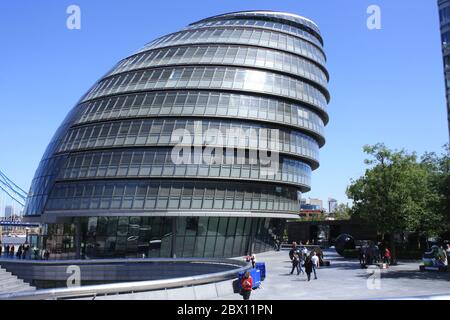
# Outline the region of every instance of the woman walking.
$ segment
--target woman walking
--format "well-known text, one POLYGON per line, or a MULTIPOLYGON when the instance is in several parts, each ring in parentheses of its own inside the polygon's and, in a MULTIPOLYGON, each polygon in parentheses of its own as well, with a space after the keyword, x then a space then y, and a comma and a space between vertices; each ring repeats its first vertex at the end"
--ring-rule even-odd
POLYGON ((305 273, 306 271, 308 281, 312 280, 311 279, 311 274, 313 271, 313 262, 310 256, 308 256, 305 261, 305 273))

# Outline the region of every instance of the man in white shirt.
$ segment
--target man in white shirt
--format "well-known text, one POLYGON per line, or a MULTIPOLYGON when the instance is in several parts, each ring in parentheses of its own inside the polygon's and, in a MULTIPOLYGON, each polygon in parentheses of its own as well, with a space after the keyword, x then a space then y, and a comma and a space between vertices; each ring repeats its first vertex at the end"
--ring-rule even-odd
POLYGON ((313 265, 313 270, 316 281, 317 279, 316 268, 320 268, 320 262, 319 258, 316 253, 317 252, 314 252, 311 258, 313 265))
POLYGON ((308 249, 305 247, 303 247, 302 252, 305 258, 306 256, 307 258, 309 251, 308 253, 308 249))

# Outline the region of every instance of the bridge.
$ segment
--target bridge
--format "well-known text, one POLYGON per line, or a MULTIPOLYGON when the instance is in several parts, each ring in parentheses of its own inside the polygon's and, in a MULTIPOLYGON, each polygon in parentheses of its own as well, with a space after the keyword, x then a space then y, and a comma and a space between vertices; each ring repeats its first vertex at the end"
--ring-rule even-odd
POLYGON ((39 224, 33 223, 27 223, 20 221, 2 220, 0 220, 0 226, 3 227, 11 227, 32 228, 36 228, 40 226, 39 224))
POLYGON ((0 227, 11 228, 35 228, 39 227, 39 224, 33 223, 27 223, 22 221, 20 214, 24 210, 25 203, 27 196, 27 192, 10 179, 1 169, 0 171, 0 227), (5 215, 8 207, 11 215, 7 217, 5 215))
POLYGON ((0 225, 18 226, 23 222, 17 221, 21 219, 14 219, 14 216, 20 216, 24 208, 27 196, 27 192, 19 186, 13 181, 0 169, 0 220, 0 225), (2 218, 8 213, 9 217, 2 218))

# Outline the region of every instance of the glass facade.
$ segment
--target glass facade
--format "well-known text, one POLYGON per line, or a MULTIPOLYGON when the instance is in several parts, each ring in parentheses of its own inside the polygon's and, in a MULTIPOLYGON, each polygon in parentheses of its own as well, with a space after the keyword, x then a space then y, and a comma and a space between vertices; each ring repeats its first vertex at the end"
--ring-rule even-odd
POLYGON ((440 19, 440 24, 442 45, 443 55, 444 68, 445 80, 445 84, 447 103, 448 124, 449 130, 449 142, 450 140, 450 0, 438 0, 439 13, 440 19))
POLYGON ((233 257, 270 250, 283 233, 286 219, 299 216, 301 194, 311 189, 311 172, 319 167, 319 149, 325 144, 324 127, 328 122, 327 105, 331 99, 327 87, 329 75, 325 67, 326 59, 319 29, 311 20, 292 14, 266 11, 230 13, 201 20, 180 31, 159 38, 122 60, 84 95, 63 122, 50 143, 35 174, 25 209, 26 218, 43 222, 42 245, 57 259, 127 257, 233 257), (198 161, 179 162, 174 160, 174 150, 181 145, 183 158, 198 161), (271 172, 262 154, 273 157, 276 165, 271 172), (208 150, 213 161, 197 159, 208 150), (214 133, 211 140, 204 132, 214 133), (238 131, 239 136, 228 136, 238 131))
POLYGON ((257 121, 275 123, 279 125, 293 126, 297 129, 309 131, 317 135, 320 145, 324 145, 324 122, 319 115, 304 106, 288 103, 274 99, 221 92, 208 92, 180 91, 178 92, 154 92, 142 94, 130 94, 93 100, 80 106, 82 114, 74 123, 79 124, 124 118, 178 117, 206 116, 210 118, 224 118, 237 117, 257 121))
POLYGON ((158 68, 147 70, 134 71, 109 77, 97 84, 86 97, 85 101, 110 95, 115 95, 132 91, 143 91, 150 90, 195 88, 200 89, 244 91, 274 95, 307 103, 318 109, 325 110, 328 102, 327 95, 321 90, 303 81, 287 76, 263 71, 231 67, 200 67, 178 67, 158 68))
POLYGON ((151 51, 136 55, 124 60, 110 73, 111 75, 128 71, 148 68, 156 66, 165 66, 187 64, 199 64, 230 65, 251 67, 270 70, 277 70, 288 73, 297 77, 302 77, 317 83, 324 91, 328 81, 327 76, 323 70, 315 64, 305 59, 295 55, 274 50, 255 48, 247 46, 219 45, 196 45, 198 46, 166 48, 151 51))
MULTIPOLYGON (((93 258, 118 258, 122 257, 131 258, 141 257, 152 258, 166 258, 175 256, 180 258, 201 257, 213 258, 236 257, 251 250, 250 246, 253 241, 255 253, 274 249, 277 237, 284 229, 284 220, 265 218, 207 217, 116 217, 97 217, 81 218, 81 253, 86 259, 93 258)), ((45 229, 43 235, 43 241, 48 249, 52 251, 55 259, 72 259, 76 258, 75 237, 75 224, 52 224, 45 229)))
MULTIPOLYGON (((90 149, 142 146, 173 146, 179 142, 173 137, 173 131, 181 129, 193 133, 198 120, 153 119, 131 120, 113 121, 105 123, 98 123, 71 128, 60 145, 59 152, 67 152, 90 149)), ((283 129, 273 132, 268 132, 268 139, 277 139, 280 151, 294 155, 317 163, 319 156, 319 143, 313 138, 295 130, 283 129)), ((262 135, 262 129, 271 129, 267 125, 253 124, 237 121, 225 120, 217 121, 201 120, 203 131, 211 129, 218 130, 224 137, 234 129, 249 133, 248 136, 235 142, 241 148, 262 150, 268 148, 267 142, 262 135)), ((228 145, 225 140, 224 145, 228 145)))
POLYGON ((325 54, 315 45, 310 42, 292 35, 276 31, 263 30, 255 28, 237 27, 218 28, 214 28, 189 30, 182 31, 162 37, 146 45, 139 53, 147 51, 152 49, 170 46, 189 44, 208 43, 228 43, 250 45, 275 49, 299 55, 317 63, 319 65, 324 66, 326 62, 325 54))

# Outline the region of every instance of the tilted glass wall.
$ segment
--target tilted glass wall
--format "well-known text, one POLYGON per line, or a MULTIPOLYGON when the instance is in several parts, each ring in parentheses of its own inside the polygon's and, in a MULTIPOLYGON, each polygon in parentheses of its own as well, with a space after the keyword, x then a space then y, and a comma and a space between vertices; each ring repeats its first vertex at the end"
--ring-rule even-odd
POLYGON ((231 257, 270 249, 283 233, 285 219, 298 217, 300 209, 300 195, 311 190, 311 175, 319 166, 319 149, 325 145, 324 129, 329 120, 327 110, 330 97, 327 87, 329 76, 325 66, 326 57, 319 29, 312 21, 294 14, 266 11, 231 13, 208 18, 194 23, 181 30, 152 41, 136 52, 121 60, 82 97, 63 122, 49 145, 36 172, 25 209, 26 218, 40 219, 44 225, 43 242, 55 257, 69 258, 126 257, 231 257), (211 149, 214 161, 186 161, 211 149), (183 161, 175 161, 174 153, 181 145, 183 161), (264 162, 270 154, 270 167, 264 162))
MULTIPOLYGON (((279 219, 261 218, 229 217, 130 217, 99 217, 81 218, 81 231, 82 256, 87 259, 124 257, 131 258, 166 258, 174 256, 181 258, 185 257, 208 258, 237 257, 273 249, 284 228, 284 223, 279 219), (255 244, 251 246, 252 238, 255 244)), ((45 231, 43 240, 47 248, 52 252, 51 259, 71 259, 75 257, 75 224, 52 224, 45 231)))

